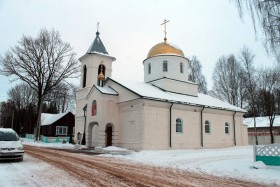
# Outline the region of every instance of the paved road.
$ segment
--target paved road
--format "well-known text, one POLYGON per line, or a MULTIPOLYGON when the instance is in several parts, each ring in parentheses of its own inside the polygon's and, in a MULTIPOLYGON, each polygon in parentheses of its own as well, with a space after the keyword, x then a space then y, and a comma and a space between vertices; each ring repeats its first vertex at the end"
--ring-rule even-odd
POLYGON ((200 174, 167 168, 149 166, 128 161, 114 158, 99 157, 94 155, 89 155, 77 153, 72 153, 60 150, 29 146, 25 145, 25 152, 29 155, 53 165, 67 172, 78 181, 87 186, 154 186, 166 187, 169 186, 175 187, 186 186, 224 186, 228 187, 233 186, 237 187, 242 186, 264 186, 256 183, 247 182, 234 179, 222 178, 204 174, 200 174))

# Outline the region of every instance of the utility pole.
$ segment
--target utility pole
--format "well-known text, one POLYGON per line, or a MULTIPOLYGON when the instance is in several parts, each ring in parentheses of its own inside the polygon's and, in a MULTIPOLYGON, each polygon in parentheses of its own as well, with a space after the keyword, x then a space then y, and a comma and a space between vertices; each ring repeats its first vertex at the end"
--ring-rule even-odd
POLYGON ((14 117, 14 109, 12 112, 12 120, 11 127, 13 130, 14 117))

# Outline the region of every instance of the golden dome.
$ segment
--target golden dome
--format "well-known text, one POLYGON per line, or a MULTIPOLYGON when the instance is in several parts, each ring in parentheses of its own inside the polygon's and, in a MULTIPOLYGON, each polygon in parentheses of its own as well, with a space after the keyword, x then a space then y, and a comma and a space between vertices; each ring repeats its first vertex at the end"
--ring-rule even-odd
POLYGON ((184 57, 184 55, 183 51, 171 45, 166 42, 162 42, 162 43, 157 44, 151 48, 147 56, 147 58, 149 58, 157 55, 166 54, 173 54, 178 55, 184 57))

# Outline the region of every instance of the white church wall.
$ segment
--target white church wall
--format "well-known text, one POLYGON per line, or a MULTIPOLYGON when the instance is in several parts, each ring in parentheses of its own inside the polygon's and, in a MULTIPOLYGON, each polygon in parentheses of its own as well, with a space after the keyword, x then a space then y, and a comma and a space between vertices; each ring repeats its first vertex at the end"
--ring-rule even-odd
POLYGON ((75 120, 75 132, 74 139, 77 140, 77 136, 78 132, 82 133, 83 135, 84 131, 84 117, 77 117, 76 115, 75 120))
MULTIPOLYGON (((205 125, 205 121, 207 120, 209 121, 211 126, 210 129, 210 133, 205 133, 205 129, 203 133, 204 148, 218 148, 234 146, 234 135, 233 112, 231 111, 223 111, 211 109, 207 109, 203 114, 203 125, 205 125), (226 121, 230 126, 229 130, 229 134, 225 134, 225 125, 226 121)), ((240 117, 235 117, 235 125, 236 141, 237 145, 242 145, 241 142, 242 137, 241 134, 241 126, 240 121, 241 123, 240 117)))
POLYGON ((144 134, 143 149, 147 150, 160 149, 168 149, 169 147, 169 108, 170 104, 168 103, 159 102, 151 101, 145 101, 144 112, 145 119, 144 122, 144 134))
POLYGON ((172 78, 183 81, 188 81, 188 69, 189 63, 187 59, 179 56, 173 55, 160 55, 158 56, 152 57, 147 59, 143 61, 144 69, 144 82, 149 82, 160 78, 167 77, 172 78), (166 72, 163 71, 163 62, 166 61, 168 65, 168 68, 166 72), (183 73, 180 73, 180 62, 184 63, 183 64, 183 73), (149 62, 151 65, 151 72, 150 74, 148 70, 149 62))
POLYGON ((83 112, 84 114, 83 109, 84 107, 87 103, 86 97, 88 93, 90 90, 90 88, 84 88, 80 90, 76 93, 76 102, 77 100, 76 109, 76 116, 82 116, 84 115, 83 112))
POLYGON ((174 105, 173 109, 172 110, 172 149, 177 149, 200 148, 200 118, 200 111, 198 108, 187 106, 180 106, 174 105), (179 119, 178 118, 182 120, 183 128, 183 132, 176 132, 176 119, 179 119))
MULTIPOLYGON (((118 107, 116 103, 117 101, 117 97, 112 95, 101 94, 96 88, 88 98, 88 104, 87 117, 88 115, 87 123, 88 125, 91 123, 98 123, 98 128, 91 129, 93 130, 97 130, 98 132, 94 131, 90 132, 89 130, 87 132, 92 134, 98 135, 98 142, 95 140, 94 145, 96 146, 100 146, 105 147, 106 132, 106 125, 108 124, 112 124, 113 128, 112 144, 116 146, 118 146, 119 136, 118 138, 119 132, 119 111, 118 107), (96 106, 97 111, 95 116, 92 116, 92 110, 91 112, 92 102, 94 100, 96 100, 96 106)), ((93 138, 94 140, 96 138, 94 136, 93 138)))
POLYGON ((143 148, 143 123, 144 117, 143 112, 143 108, 141 100, 134 100, 124 103, 120 103, 119 105, 120 111, 119 116, 120 114, 120 129, 121 129, 119 133, 119 146, 122 147, 134 150, 142 150, 143 148))
POLYGON ((238 146, 247 145, 248 145, 248 132, 247 125, 246 127, 243 123, 243 116, 241 114, 237 114, 236 117, 236 142, 238 146))

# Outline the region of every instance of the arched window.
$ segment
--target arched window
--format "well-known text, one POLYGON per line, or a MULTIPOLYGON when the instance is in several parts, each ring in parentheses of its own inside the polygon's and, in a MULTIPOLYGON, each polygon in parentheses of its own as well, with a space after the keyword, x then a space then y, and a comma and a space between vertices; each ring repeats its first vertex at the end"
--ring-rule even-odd
POLYGON ((148 67, 148 74, 151 74, 151 64, 149 62, 148 67))
POLYGON ((167 61, 163 61, 163 72, 167 72, 168 70, 168 65, 167 61))
POLYGON ((83 87, 82 85, 83 88, 86 87, 86 82, 87 74, 87 70, 86 65, 84 65, 83 70, 83 85, 82 83, 83 87))
POLYGON ((181 132, 182 134, 183 130, 183 124, 181 119, 179 118, 177 118, 176 121, 176 132, 181 132))
POLYGON ((96 100, 93 100, 92 103, 92 116, 95 116, 97 113, 97 105, 96 100))
POLYGON ((230 127, 228 123, 226 121, 225 126, 225 134, 229 134, 229 129, 230 127))
POLYGON ((180 73, 184 73, 184 67, 182 62, 180 62, 180 73))
POLYGON ((210 133, 211 131, 211 129, 210 126, 211 128, 210 123, 209 121, 205 121, 205 133, 210 133))

